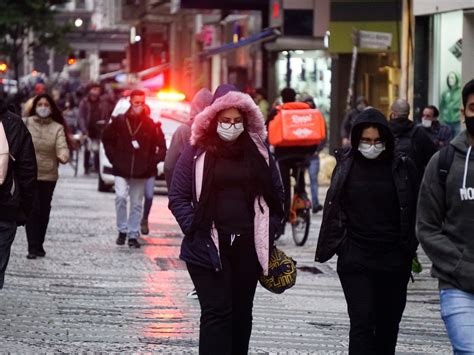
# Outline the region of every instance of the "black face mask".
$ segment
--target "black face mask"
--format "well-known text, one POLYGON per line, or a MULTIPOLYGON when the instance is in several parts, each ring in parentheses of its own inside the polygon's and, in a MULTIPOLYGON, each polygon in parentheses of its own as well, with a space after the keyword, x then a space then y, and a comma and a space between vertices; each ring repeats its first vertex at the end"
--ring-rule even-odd
POLYGON ((465 122, 466 128, 469 134, 473 137, 474 137, 474 116, 465 116, 465 122))

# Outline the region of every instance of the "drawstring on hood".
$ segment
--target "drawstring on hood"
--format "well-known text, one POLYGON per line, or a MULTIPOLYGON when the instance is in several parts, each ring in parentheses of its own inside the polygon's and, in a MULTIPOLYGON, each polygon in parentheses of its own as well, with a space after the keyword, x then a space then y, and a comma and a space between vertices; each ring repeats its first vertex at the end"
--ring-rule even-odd
POLYGON ((465 164, 463 179, 463 184, 462 186, 464 190, 466 188, 466 184, 468 168, 469 161, 470 155, 472 149, 472 145, 471 147, 470 145, 466 155, 465 164))

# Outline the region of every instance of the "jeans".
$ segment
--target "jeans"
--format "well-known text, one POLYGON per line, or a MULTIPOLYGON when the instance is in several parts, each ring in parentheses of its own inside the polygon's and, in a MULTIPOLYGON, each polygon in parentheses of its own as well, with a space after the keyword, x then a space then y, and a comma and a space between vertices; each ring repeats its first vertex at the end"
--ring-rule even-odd
POLYGON ((407 287, 410 272, 375 272, 362 270, 351 272, 338 272, 346 301, 350 320, 349 349, 349 355, 362 355, 395 354, 399 326, 406 303, 407 287))
POLYGON ((30 254, 44 256, 45 252, 43 246, 49 222, 51 208, 51 204, 56 183, 56 181, 38 181, 37 184, 36 196, 34 201, 33 206, 25 226, 28 244, 28 253, 30 254))
POLYGON ((100 155, 99 153, 100 139, 94 138, 88 138, 85 145, 84 146, 84 169, 86 174, 88 173, 91 167, 91 154, 93 157, 92 166, 97 173, 99 170, 99 165, 100 155))
POLYGON ((145 183, 146 179, 126 179, 115 175, 115 191, 116 197, 115 202, 117 227, 119 232, 128 234, 128 239, 137 239, 140 234, 139 230, 142 213, 142 202, 144 194, 145 183), (130 195, 130 209, 128 219, 127 216, 127 199, 130 195))
POLYGON ((16 222, 8 221, 0 221, 0 289, 3 288, 5 273, 9 261, 11 246, 14 240, 17 228, 16 222))
POLYGON ((316 155, 311 158, 310 163, 308 170, 310 178, 311 188, 312 204, 313 208, 319 205, 318 190, 318 176, 320 168, 320 161, 319 156, 316 155))
POLYGON ((149 214, 153 203, 154 194, 154 190, 155 178, 154 176, 147 179, 146 178, 144 193, 143 218, 144 219, 148 219, 149 214))
POLYGON ((440 300, 441 314, 450 339, 454 354, 474 354, 474 294, 465 292, 457 289, 442 289, 440 292, 440 300))
POLYGON ((199 346, 199 354, 205 354, 228 355, 232 354, 247 355, 252 328, 252 315, 253 301, 258 280, 261 270, 256 254, 253 234, 236 236, 231 245, 231 238, 228 234, 223 236, 219 234, 219 242, 222 271, 216 273, 214 270, 187 263, 187 268, 195 287, 201 307, 199 346))
POLYGON ((448 123, 447 122, 445 123, 450 129, 452 134, 452 138, 456 137, 460 132, 461 128, 460 126, 460 122, 448 123))

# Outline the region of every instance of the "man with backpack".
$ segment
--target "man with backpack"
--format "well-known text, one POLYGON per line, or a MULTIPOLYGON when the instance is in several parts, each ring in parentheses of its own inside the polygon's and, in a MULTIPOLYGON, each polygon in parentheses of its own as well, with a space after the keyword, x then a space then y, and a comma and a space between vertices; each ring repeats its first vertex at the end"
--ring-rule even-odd
POLYGON ((7 110, 4 102, 0 100, 0 289, 3 288, 5 272, 7 267, 10 255, 10 251, 16 232, 18 225, 24 225, 27 217, 32 208, 35 193, 37 172, 37 168, 36 157, 30 133, 22 121, 20 117, 7 110))
POLYGON ((455 137, 450 144, 433 156, 426 169, 419 195, 417 221, 417 236, 421 245, 433 264, 430 274, 439 280, 441 314, 455 354, 474 354, 474 164, 474 155, 472 151, 474 144, 474 78, 464 86, 462 93, 463 108, 461 112, 467 128, 455 137))
POLYGON ((414 123, 408 118, 410 113, 410 104, 404 99, 399 98, 394 101, 391 107, 390 120, 389 125, 391 130, 395 137, 395 152, 408 155, 419 169, 420 181, 425 168, 432 156, 437 150, 436 146, 425 131, 420 127, 414 123))
POLYGON ((267 122, 269 129, 269 133, 270 143, 275 146, 274 153, 279 165, 281 177, 285 192, 285 215, 288 220, 291 204, 291 182, 290 184, 291 173, 297 179, 295 189, 298 194, 306 194, 305 187, 304 172, 297 177, 295 173, 298 168, 298 164, 306 164, 309 166, 310 157, 317 151, 318 144, 306 145, 300 145, 297 141, 294 146, 288 145, 278 145, 272 144, 272 121, 285 110, 310 110, 311 108, 309 104, 305 102, 296 102, 296 92, 291 88, 285 88, 280 92, 283 104, 270 112, 267 122))

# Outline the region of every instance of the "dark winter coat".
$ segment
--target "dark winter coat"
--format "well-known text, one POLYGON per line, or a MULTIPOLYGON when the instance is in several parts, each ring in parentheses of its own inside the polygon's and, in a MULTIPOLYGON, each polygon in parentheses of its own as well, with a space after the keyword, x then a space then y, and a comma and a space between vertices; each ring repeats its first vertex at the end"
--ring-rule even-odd
MULTIPOLYGON (((205 196, 200 196, 204 191, 205 177, 209 175, 208 167, 205 163, 207 151, 199 143, 205 135, 210 123, 220 111, 230 108, 238 108, 247 118, 247 130, 251 138, 269 166, 274 190, 282 206, 284 198, 283 189, 279 172, 264 143, 266 135, 263 117, 258 107, 248 95, 238 92, 230 92, 217 100, 196 117, 192 126, 191 145, 186 148, 179 159, 174 171, 169 194, 169 207, 179 224, 185 236, 181 248, 180 258, 186 262, 218 271, 222 268, 219 256, 219 246, 216 228, 201 230, 193 226, 200 225, 194 219, 196 209, 200 200, 206 200, 205 196)), ((255 214, 254 227, 255 249, 264 274, 268 274, 268 267, 269 255, 274 236, 281 224, 281 217, 275 214, 267 205, 264 199, 259 196, 255 199, 254 208, 255 214)))
MULTIPOLYGON (((342 204, 344 187, 350 172, 358 144, 353 144, 356 148, 346 148, 341 151, 336 151, 336 157, 337 163, 332 176, 330 187, 327 193, 323 211, 323 217, 316 252, 315 261, 324 262, 332 258, 340 246, 347 237, 346 216, 342 204)), ((395 155, 392 159, 392 172, 400 207, 400 242, 407 254, 407 258, 415 255, 417 244, 415 233, 416 203, 419 184, 418 174, 412 161, 406 155, 395 155)), ((366 118, 359 116, 354 125, 352 131, 354 132, 357 126, 370 122, 375 123, 387 130, 388 126, 387 120, 372 122, 370 117, 366 118)), ((394 142, 387 142, 387 149, 393 149, 394 142)))
POLYGON ((433 264, 431 271, 432 276, 439 279, 439 285, 440 289, 455 288, 474 294, 474 153, 466 130, 455 137, 450 144, 454 147, 455 152, 444 187, 439 180, 439 153, 435 154, 427 166, 420 191, 418 206, 417 225, 417 236, 421 245, 433 264))
POLYGON ((5 181, 0 187, 0 220, 5 221, 16 221, 21 225, 25 223, 27 216, 31 210, 35 194, 37 173, 37 165, 35 152, 30 133, 22 121, 20 117, 10 112, 4 110, 0 114, 0 118, 3 124, 9 146, 10 158, 7 176, 5 181))
POLYGON ((420 181, 423 175, 424 170, 433 154, 437 152, 438 148, 423 128, 419 127, 407 118, 399 118, 395 119, 392 119, 389 124, 391 130, 395 138, 395 148, 397 152, 408 155, 412 159, 419 171, 420 177, 420 181))
MULTIPOLYGON (((157 127, 153 120, 145 115, 132 118, 128 111, 126 114, 117 116, 109 123, 104 131, 102 139, 104 144, 105 152, 113 167, 113 175, 128 178, 140 178, 145 179, 156 175, 156 166, 159 161, 164 159, 164 153, 166 145, 163 135, 160 139, 157 133, 157 127), (143 124, 133 137, 127 125, 127 120, 131 121, 137 120, 143 124), (138 142, 139 148, 135 149, 132 144, 133 139, 138 142)), ((132 134, 137 125, 131 123, 132 134)))

